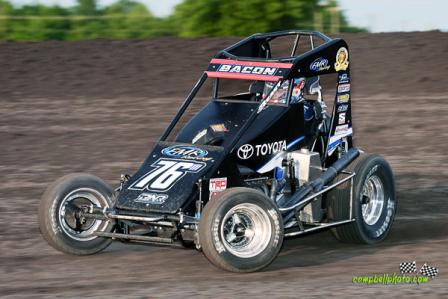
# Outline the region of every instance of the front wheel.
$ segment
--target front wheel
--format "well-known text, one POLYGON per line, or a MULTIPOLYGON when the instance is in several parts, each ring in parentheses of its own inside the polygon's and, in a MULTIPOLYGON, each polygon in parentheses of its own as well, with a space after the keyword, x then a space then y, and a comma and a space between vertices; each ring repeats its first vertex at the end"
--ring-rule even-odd
POLYGON ((199 227, 199 240, 204 254, 213 264, 222 269, 234 272, 251 272, 259 270, 270 264, 277 255, 282 245, 283 239, 283 225, 281 215, 273 202, 261 192, 248 188, 236 187, 222 192, 216 197, 207 203, 201 216, 199 227))
POLYGON ((113 223, 105 220, 89 219, 83 218, 80 213, 81 207, 93 205, 99 208, 108 208, 112 206, 112 200, 113 190, 103 181, 97 177, 87 174, 70 174, 59 179, 49 186, 46 190, 41 199, 38 216, 39 227, 42 235, 47 242, 53 247, 61 252, 78 255, 86 255, 98 252, 106 248, 111 242, 111 240, 94 235, 95 231, 108 232, 112 231, 113 223))

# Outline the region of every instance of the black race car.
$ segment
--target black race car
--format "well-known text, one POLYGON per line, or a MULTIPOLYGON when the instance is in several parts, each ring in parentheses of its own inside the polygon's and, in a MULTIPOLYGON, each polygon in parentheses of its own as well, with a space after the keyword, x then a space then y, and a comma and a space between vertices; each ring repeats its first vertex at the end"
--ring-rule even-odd
POLYGON ((294 30, 253 35, 217 53, 188 96, 175 117, 138 171, 132 176, 122 175, 120 185, 114 190, 99 178, 86 174, 71 174, 61 178, 48 187, 42 198, 39 209, 39 223, 42 234, 49 244, 62 252, 79 255, 93 254, 104 249, 114 240, 161 245, 196 247, 216 266, 230 271, 247 272, 259 270, 271 263, 278 253, 285 237, 292 237, 330 228, 338 240, 371 244, 381 241, 387 236, 394 218, 397 204, 392 169, 381 156, 362 153, 354 147, 350 89, 350 64, 348 46, 343 39, 331 39, 322 33, 294 30), (211 100, 181 127, 179 121, 205 82, 210 77, 211 100), (336 76, 336 93, 330 116, 323 100, 320 75, 336 76), (290 55, 279 57, 271 45, 278 37, 292 39, 290 55), (231 89, 242 88, 244 92, 225 95, 225 86, 231 89))

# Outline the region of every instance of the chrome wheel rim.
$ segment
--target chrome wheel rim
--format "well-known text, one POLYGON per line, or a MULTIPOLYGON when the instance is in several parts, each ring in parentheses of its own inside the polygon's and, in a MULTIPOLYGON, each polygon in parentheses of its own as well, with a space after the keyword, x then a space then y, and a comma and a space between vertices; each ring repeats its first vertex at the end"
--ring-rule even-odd
POLYGON ((364 183, 363 190, 361 195, 362 211, 362 216, 366 224, 370 225, 374 225, 379 219, 382 213, 385 201, 384 190, 383 184, 378 176, 373 175, 368 178, 364 183))
POLYGON ((92 219, 80 219, 78 213, 82 206, 91 205, 102 208, 106 206, 108 208, 108 202, 104 197, 104 196, 97 191, 89 188, 79 188, 66 195, 62 201, 59 207, 58 213, 60 226, 63 232, 69 237, 77 241, 90 241, 98 237, 92 234, 96 231, 104 231, 108 224, 107 221, 92 219))
POLYGON ((269 217, 266 211, 254 204, 248 203, 245 203, 237 205, 227 212, 222 221, 220 231, 224 246, 231 254, 241 258, 250 258, 258 255, 268 246, 272 231, 269 217))

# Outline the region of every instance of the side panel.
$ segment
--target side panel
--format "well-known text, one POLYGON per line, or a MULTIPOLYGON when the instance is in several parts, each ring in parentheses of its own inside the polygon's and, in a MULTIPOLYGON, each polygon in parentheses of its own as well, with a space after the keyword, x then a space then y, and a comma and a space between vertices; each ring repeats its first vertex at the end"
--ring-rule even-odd
POLYGON ((333 67, 338 73, 337 85, 333 111, 332 116, 331 128, 329 133, 326 152, 327 157, 331 156, 340 144, 343 144, 343 149, 347 150, 353 146, 353 142, 352 138, 353 134, 353 127, 351 113, 351 91, 350 74, 349 53, 347 45, 341 45, 339 49, 336 52, 333 67))
POLYGON ((293 150, 306 144, 307 140, 304 130, 303 104, 292 104, 287 107, 281 106, 267 106, 257 117, 254 122, 243 135, 235 148, 236 150, 232 153, 238 163, 261 173, 264 173, 273 169, 272 167, 264 167, 280 153, 288 150, 293 150))

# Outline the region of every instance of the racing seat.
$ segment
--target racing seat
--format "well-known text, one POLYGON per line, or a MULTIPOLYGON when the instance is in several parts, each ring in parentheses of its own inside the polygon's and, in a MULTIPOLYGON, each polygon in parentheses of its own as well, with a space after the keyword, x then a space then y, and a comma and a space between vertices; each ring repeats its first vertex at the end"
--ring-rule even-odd
POLYGON ((318 95, 321 91, 320 80, 319 76, 313 76, 315 77, 306 78, 305 83, 305 90, 307 94, 312 95, 318 95))

